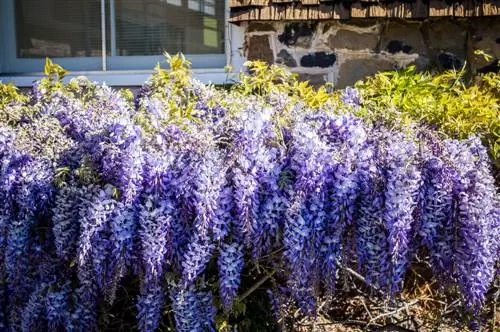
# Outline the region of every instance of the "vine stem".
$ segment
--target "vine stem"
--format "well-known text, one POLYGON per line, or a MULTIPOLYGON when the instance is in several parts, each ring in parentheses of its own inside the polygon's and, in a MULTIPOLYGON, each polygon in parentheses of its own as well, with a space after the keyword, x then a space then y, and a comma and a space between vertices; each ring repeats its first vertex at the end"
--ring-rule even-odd
POLYGON ((266 275, 259 280, 250 288, 243 294, 237 299, 237 302, 240 302, 250 295, 256 290, 270 278, 275 272, 276 271, 272 271, 272 272, 266 275))

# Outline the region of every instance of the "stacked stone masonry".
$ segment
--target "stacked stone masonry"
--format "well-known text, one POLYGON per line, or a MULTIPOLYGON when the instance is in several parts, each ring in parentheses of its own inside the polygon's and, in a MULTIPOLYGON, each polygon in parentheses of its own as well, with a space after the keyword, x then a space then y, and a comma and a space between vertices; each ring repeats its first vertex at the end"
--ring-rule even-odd
POLYGON ((471 18, 429 18, 424 20, 384 19, 352 19, 344 21, 291 21, 285 22, 267 21, 240 23, 245 26, 246 33, 245 52, 248 60, 263 60, 269 63, 282 64, 299 74, 301 78, 310 80, 314 85, 329 81, 339 88, 351 85, 356 81, 379 71, 398 69, 414 64, 419 70, 427 69, 431 70, 460 69, 467 63, 473 72, 483 72, 498 70, 498 60, 500 60, 500 16, 471 18), (488 62, 481 56, 474 54, 474 50, 481 50, 493 56, 488 62))

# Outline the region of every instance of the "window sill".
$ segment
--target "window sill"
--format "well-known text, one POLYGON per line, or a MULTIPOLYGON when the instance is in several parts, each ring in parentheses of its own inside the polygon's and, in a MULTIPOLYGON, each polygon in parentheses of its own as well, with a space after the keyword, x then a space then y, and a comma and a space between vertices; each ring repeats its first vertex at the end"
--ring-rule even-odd
MULTIPOLYGON (((119 71, 79 71, 71 72, 65 77, 65 81, 78 76, 85 76, 91 80, 101 84, 104 83, 109 86, 130 87, 139 87, 152 76, 152 70, 121 70, 119 71)), ((210 83, 219 85, 224 84, 229 84, 238 78, 238 73, 228 73, 221 69, 216 69, 193 69, 193 77, 204 83, 210 83)), ((4 83, 12 83, 18 87, 28 87, 32 86, 33 82, 43 77, 43 73, 23 73, 21 74, 0 74, 0 81, 4 83)))

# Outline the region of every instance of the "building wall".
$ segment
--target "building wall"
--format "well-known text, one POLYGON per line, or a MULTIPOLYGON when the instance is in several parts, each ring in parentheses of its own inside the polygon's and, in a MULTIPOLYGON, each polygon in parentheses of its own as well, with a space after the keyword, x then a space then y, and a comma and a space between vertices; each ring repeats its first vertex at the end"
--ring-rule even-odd
POLYGON ((268 22, 256 22, 244 23, 245 35, 245 43, 243 47, 248 60, 262 60, 272 63, 282 64, 299 74, 300 79, 307 79, 313 84, 320 84, 330 80, 339 88, 351 85, 356 81, 379 71, 398 69, 413 64, 419 69, 439 70, 455 68, 462 68, 465 62, 470 64, 469 68, 474 71, 485 71, 497 69, 494 60, 486 61, 480 56, 474 55, 474 50, 479 49, 494 56, 496 60, 500 60, 500 17, 458 18, 436 18, 418 21, 395 19, 363 19, 344 21, 268 22))

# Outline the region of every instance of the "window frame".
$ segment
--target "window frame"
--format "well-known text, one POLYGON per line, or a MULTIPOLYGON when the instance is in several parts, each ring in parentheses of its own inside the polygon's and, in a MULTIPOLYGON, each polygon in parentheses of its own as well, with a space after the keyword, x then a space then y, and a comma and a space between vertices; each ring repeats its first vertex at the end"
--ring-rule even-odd
MULTIPOLYGON (((70 71, 68 78, 84 75, 95 81, 113 86, 139 86, 150 76, 155 63, 165 63, 165 56, 119 56, 107 55, 105 60, 101 57, 56 57, 51 59, 64 67, 79 66, 80 70, 70 71), (145 64, 139 69, 125 69, 132 64, 145 64)), ((44 59, 17 58, 14 0, 1 0, 0 5, 0 44, 5 46, 0 51, 0 81, 6 82, 12 82, 18 86, 31 86, 32 82, 40 78, 42 74, 44 59)), ((235 45, 243 45, 244 33, 243 28, 229 23, 229 0, 220 0, 225 2, 224 28, 225 48, 223 54, 211 54, 185 55, 192 63, 194 76, 204 82, 217 84, 221 84, 237 77, 236 73, 241 67, 244 59, 235 45), (229 65, 233 68, 233 72, 226 72, 224 67, 229 65)), ((109 7, 107 2, 106 16, 110 14, 109 7)))

